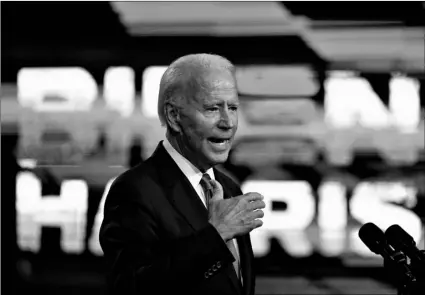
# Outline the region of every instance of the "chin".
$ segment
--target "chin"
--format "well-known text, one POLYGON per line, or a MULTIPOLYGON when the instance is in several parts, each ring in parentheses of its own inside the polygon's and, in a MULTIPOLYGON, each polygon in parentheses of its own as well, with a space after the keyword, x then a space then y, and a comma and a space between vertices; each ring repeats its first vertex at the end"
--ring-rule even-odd
POLYGON ((222 164, 226 162, 228 158, 228 152, 224 152, 226 153, 219 154, 215 154, 208 157, 212 166, 219 165, 217 164, 222 164))

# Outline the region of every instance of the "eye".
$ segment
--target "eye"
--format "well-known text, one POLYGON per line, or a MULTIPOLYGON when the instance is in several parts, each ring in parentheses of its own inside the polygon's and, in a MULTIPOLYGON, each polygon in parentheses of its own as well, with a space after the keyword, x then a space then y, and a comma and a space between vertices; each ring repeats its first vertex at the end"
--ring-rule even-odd
POLYGON ((208 107, 207 110, 208 111, 212 112, 217 111, 220 109, 217 107, 208 107))
POLYGON ((232 111, 237 111, 238 110, 238 106, 231 106, 228 108, 232 111))

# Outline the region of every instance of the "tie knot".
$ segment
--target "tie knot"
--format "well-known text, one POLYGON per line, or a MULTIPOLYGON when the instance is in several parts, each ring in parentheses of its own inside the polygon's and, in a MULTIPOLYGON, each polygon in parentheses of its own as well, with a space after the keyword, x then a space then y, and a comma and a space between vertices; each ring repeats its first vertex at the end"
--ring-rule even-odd
POLYGON ((211 191, 212 190, 212 186, 211 181, 212 181, 209 175, 210 174, 204 173, 202 177, 200 182, 202 187, 203 187, 203 189, 207 191, 211 191))

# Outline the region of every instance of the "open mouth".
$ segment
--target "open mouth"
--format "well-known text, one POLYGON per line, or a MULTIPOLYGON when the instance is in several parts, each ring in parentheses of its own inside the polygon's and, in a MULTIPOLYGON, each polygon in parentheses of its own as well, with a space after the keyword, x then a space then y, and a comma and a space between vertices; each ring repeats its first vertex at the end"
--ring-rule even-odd
POLYGON ((208 139, 211 143, 220 145, 224 145, 228 143, 229 143, 229 139, 221 138, 210 138, 208 139))

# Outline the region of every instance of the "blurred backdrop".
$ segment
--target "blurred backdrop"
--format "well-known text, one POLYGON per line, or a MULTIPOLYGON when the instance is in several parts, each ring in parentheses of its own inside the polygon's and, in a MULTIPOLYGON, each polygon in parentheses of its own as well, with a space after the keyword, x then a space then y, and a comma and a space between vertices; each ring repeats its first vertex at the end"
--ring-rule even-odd
POLYGON ((258 272, 257 294, 396 294, 393 282, 383 268, 382 258, 370 252, 358 237, 358 230, 365 222, 375 222, 382 230, 397 223, 414 237, 420 249, 424 249, 425 213, 424 130, 425 84, 424 64, 425 2, 53 2, 2 2, 1 7, 1 151, 2 171, 1 200, 3 287, 9 285, 21 292, 39 290, 48 294, 105 294, 104 264, 98 238, 105 196, 112 181, 120 173, 149 157, 164 134, 156 114, 159 80, 167 65, 183 54, 203 52, 224 55, 237 66, 237 80, 241 104, 236 142, 227 163, 219 168, 241 184, 243 191, 257 191, 263 194, 268 205, 263 227, 251 234, 258 272))

